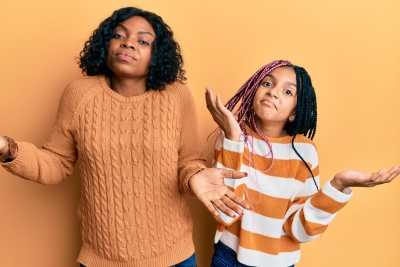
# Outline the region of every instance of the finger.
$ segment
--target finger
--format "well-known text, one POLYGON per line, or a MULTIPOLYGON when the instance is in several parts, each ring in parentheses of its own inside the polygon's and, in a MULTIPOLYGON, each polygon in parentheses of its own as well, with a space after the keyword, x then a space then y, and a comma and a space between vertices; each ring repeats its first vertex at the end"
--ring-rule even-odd
POLYGON ((247 177, 247 173, 243 172, 242 172, 231 170, 220 169, 220 177, 223 178, 238 179, 242 178, 247 177))
POLYGON ((206 200, 204 200, 200 199, 209 211, 213 216, 219 216, 219 214, 217 210, 216 210, 214 206, 210 201, 206 200))
POLYGON ((217 94, 216 97, 216 102, 215 100, 216 107, 220 112, 224 112, 226 109, 221 100, 221 98, 219 94, 217 94))
POLYGON ((206 100, 207 108, 211 114, 213 116, 214 120, 219 116, 220 116, 220 112, 216 106, 216 103, 212 92, 211 89, 207 88, 206 89, 206 100))
POLYGON ((205 97, 207 108, 208 109, 210 110, 211 106, 211 98, 210 100, 211 96, 210 89, 208 88, 206 88, 205 97))
POLYGON ((400 169, 398 167, 394 167, 388 171, 388 175, 386 179, 385 180, 386 183, 389 183, 390 182, 399 175, 400 171, 400 169))
MULTIPOLYGON (((228 208, 232 210, 238 214, 242 216, 244 215, 243 211, 238 204, 233 201, 229 196, 226 195, 222 197, 221 200, 228 208)), ((238 198, 240 199, 239 196, 238 198)))
POLYGON ((214 200, 213 203, 220 211, 224 213, 230 217, 235 218, 236 216, 234 212, 222 201, 218 199, 216 200, 214 200))
MULTIPOLYGON (((235 203, 248 210, 251 210, 252 208, 249 202, 246 201, 238 196, 233 192, 229 190, 226 194, 226 198, 227 198, 235 204, 235 203)), ((241 213, 239 211, 239 210, 232 208, 236 213, 241 214, 243 214, 243 211, 238 207, 240 209, 241 213)))

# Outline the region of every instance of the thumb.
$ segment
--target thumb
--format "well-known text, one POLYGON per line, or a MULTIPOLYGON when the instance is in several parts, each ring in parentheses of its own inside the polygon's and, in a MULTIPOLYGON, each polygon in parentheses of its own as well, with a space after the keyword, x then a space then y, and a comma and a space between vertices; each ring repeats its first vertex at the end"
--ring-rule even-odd
POLYGON ((222 179, 223 178, 238 179, 243 178, 248 176, 248 174, 244 172, 241 172, 233 170, 228 170, 220 169, 220 174, 222 179))

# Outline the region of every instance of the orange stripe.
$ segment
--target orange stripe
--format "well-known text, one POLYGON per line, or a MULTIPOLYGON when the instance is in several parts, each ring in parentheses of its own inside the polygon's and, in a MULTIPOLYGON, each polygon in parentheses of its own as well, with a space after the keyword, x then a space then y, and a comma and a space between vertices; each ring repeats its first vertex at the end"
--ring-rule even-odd
POLYGON ((285 215, 288 206, 289 200, 284 198, 278 198, 271 196, 266 195, 254 190, 250 189, 246 187, 245 193, 246 195, 246 200, 250 202, 252 206, 254 212, 259 214, 270 218, 283 219, 285 215))
POLYGON ((218 161, 226 167, 235 170, 240 170, 241 162, 243 154, 241 153, 236 152, 224 149, 222 149, 218 156, 218 161))
MULTIPOLYGON (((263 173, 271 176, 275 176, 285 178, 295 178, 300 181, 304 182, 306 179, 312 177, 309 171, 305 165, 301 160, 293 159, 274 159, 273 163, 274 167, 269 172, 263 173)), ((247 147, 245 147, 243 159, 243 164, 250 167, 258 170, 263 171, 267 170, 270 166, 271 162, 271 158, 266 158, 262 156, 250 153, 247 147)), ((319 166, 317 166, 312 170, 315 178, 319 174, 319 166)), ((311 165, 309 162, 308 165, 311 169, 311 165)))
POLYGON ((239 241, 239 245, 247 249, 259 251, 273 255, 277 255, 281 252, 291 252, 299 250, 300 246, 298 242, 296 242, 288 236, 283 236, 280 238, 273 238, 250 232, 241 228, 241 221, 238 221, 226 228, 227 231, 236 236, 240 239, 239 241))
POLYGON ((341 203, 336 201, 330 197, 326 195, 321 191, 320 191, 311 199, 310 203, 315 207, 317 207, 322 210, 328 213, 333 214, 337 212, 341 209, 347 204, 345 203, 341 203))
POLYGON ((304 212, 304 208, 300 210, 299 218, 307 235, 311 236, 315 236, 316 235, 321 234, 327 229, 328 225, 324 225, 312 222, 308 222, 305 218, 304 212))
POLYGON ((280 241, 281 239, 280 246, 280 252, 294 252, 300 250, 300 243, 299 243, 294 240, 289 236, 285 235, 286 236, 281 236, 280 241))

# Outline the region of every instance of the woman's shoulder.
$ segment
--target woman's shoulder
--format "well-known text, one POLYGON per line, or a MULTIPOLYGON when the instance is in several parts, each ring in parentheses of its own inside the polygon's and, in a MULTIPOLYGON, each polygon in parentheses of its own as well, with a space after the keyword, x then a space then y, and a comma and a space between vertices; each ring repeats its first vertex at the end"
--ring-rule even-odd
POLYGON ((190 91, 188 86, 186 82, 178 81, 176 81, 166 86, 164 91, 172 93, 180 93, 190 91))
POLYGON ((96 88, 100 88, 100 78, 102 77, 96 76, 81 76, 70 81, 64 90, 60 100, 60 105, 67 105, 73 108, 75 108, 81 101, 86 96, 96 88))
POLYGON ((66 88, 66 90, 75 91, 73 90, 80 91, 84 91, 82 92, 89 90, 94 87, 99 86, 100 86, 100 79, 103 77, 101 76, 82 76, 74 79, 69 82, 66 88))

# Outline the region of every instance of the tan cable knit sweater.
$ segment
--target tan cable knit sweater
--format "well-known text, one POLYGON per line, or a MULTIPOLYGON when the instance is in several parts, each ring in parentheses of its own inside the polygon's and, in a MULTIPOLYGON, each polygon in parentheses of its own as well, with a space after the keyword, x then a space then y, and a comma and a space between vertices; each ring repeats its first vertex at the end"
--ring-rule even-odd
POLYGON ((5 169, 23 178, 43 184, 57 184, 64 180, 72 173, 75 162, 79 157, 80 165, 82 194, 78 211, 78 215, 81 222, 82 246, 78 261, 89 267, 105 266, 109 267, 116 266, 169 266, 185 260, 194 252, 192 237, 192 222, 183 193, 191 194, 187 181, 192 175, 206 166, 205 160, 200 156, 202 151, 194 100, 187 86, 178 82, 161 91, 148 91, 139 96, 125 97, 115 92, 107 86, 104 76, 85 77, 72 81, 65 90, 61 98, 56 121, 48 139, 40 150, 33 145, 25 142, 17 142, 19 149, 17 158, 9 163, 2 164, 5 169))

